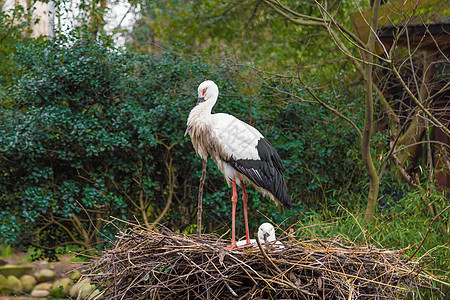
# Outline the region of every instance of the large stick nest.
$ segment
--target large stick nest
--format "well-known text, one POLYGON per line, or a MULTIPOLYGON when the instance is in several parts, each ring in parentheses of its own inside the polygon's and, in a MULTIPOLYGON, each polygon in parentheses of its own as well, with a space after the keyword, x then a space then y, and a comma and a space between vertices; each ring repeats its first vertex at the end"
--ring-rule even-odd
POLYGON ((433 289, 429 275, 416 271, 417 263, 407 260, 402 252, 376 248, 368 245, 358 246, 347 241, 319 239, 304 241, 285 233, 282 238, 283 248, 278 245, 269 245, 234 249, 229 251, 223 249, 228 243, 213 235, 186 235, 172 232, 166 229, 157 230, 147 230, 140 227, 134 227, 121 234, 114 248, 106 252, 92 263, 91 275, 103 290, 103 297, 107 299, 238 299, 389 299, 403 298, 409 293, 417 292, 419 287, 433 289))

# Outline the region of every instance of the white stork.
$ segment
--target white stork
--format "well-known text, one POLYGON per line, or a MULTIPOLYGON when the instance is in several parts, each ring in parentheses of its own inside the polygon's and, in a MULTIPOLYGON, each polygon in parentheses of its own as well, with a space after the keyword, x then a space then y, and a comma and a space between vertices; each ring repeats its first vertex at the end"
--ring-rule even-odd
MULTIPOLYGON (((280 249, 285 247, 283 245, 280 241, 276 241, 275 230, 275 229, 272 224, 268 223, 264 223, 260 225, 260 226, 257 234, 260 241, 263 245, 268 243, 273 244, 273 241, 275 246, 275 247, 280 248, 280 249)), ((246 246, 248 245, 246 241, 243 240, 241 241, 236 242, 237 247, 241 247, 246 246)), ((250 242, 251 246, 258 247, 257 242, 255 239, 250 239, 250 242)))
POLYGON ((242 196, 246 234, 246 245, 250 244, 247 213, 247 196, 245 182, 249 182, 264 195, 268 196, 277 203, 282 203, 286 208, 291 208, 291 202, 283 176, 283 167, 280 157, 272 146, 257 129, 228 114, 221 113, 211 114, 212 109, 218 99, 219 91, 217 85, 212 81, 208 80, 201 83, 198 88, 198 103, 191 111, 188 118, 186 134, 189 134, 196 152, 205 161, 209 155, 223 174, 228 184, 232 183, 232 234, 231 245, 225 249, 230 250, 237 247, 235 240, 235 220, 237 197, 236 183, 242 187, 242 196))

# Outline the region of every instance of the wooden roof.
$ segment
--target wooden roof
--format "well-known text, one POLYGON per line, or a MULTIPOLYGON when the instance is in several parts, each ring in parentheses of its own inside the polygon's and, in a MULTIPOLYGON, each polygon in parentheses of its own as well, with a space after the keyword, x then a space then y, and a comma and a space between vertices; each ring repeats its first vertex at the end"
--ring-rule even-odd
MULTIPOLYGON (((415 47, 436 49, 438 45, 441 50, 450 49, 450 0, 395 0, 380 6, 379 19, 379 36, 385 47, 390 48, 395 36, 399 36, 399 45, 406 45, 408 38, 411 45, 415 47), (406 25, 408 33, 408 37, 406 36, 406 32, 399 34, 406 25)), ((351 21, 357 35, 365 43, 368 38, 369 28, 368 24, 371 18, 372 9, 362 11, 358 11, 351 15, 351 21)), ((381 52, 380 44, 377 52, 381 52)))

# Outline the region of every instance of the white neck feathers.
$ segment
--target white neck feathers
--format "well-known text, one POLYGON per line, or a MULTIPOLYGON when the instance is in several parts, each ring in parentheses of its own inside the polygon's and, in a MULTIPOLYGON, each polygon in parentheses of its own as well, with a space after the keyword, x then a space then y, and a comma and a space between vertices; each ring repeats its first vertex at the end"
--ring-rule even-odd
POLYGON ((216 102, 217 98, 215 97, 214 97, 196 105, 191 111, 188 118, 188 122, 187 123, 188 127, 194 125, 193 123, 202 122, 200 123, 207 122, 211 116, 211 113, 212 109, 216 102))

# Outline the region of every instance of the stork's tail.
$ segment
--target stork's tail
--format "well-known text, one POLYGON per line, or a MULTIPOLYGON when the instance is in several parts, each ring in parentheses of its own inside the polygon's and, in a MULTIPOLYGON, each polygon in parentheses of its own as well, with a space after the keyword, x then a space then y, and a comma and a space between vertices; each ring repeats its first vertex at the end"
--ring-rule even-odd
POLYGON ((285 207, 289 210, 292 206, 291 200, 289 195, 288 192, 287 186, 283 177, 283 174, 279 171, 277 170, 274 175, 274 177, 271 185, 268 189, 274 196, 278 202, 279 202, 285 207))

